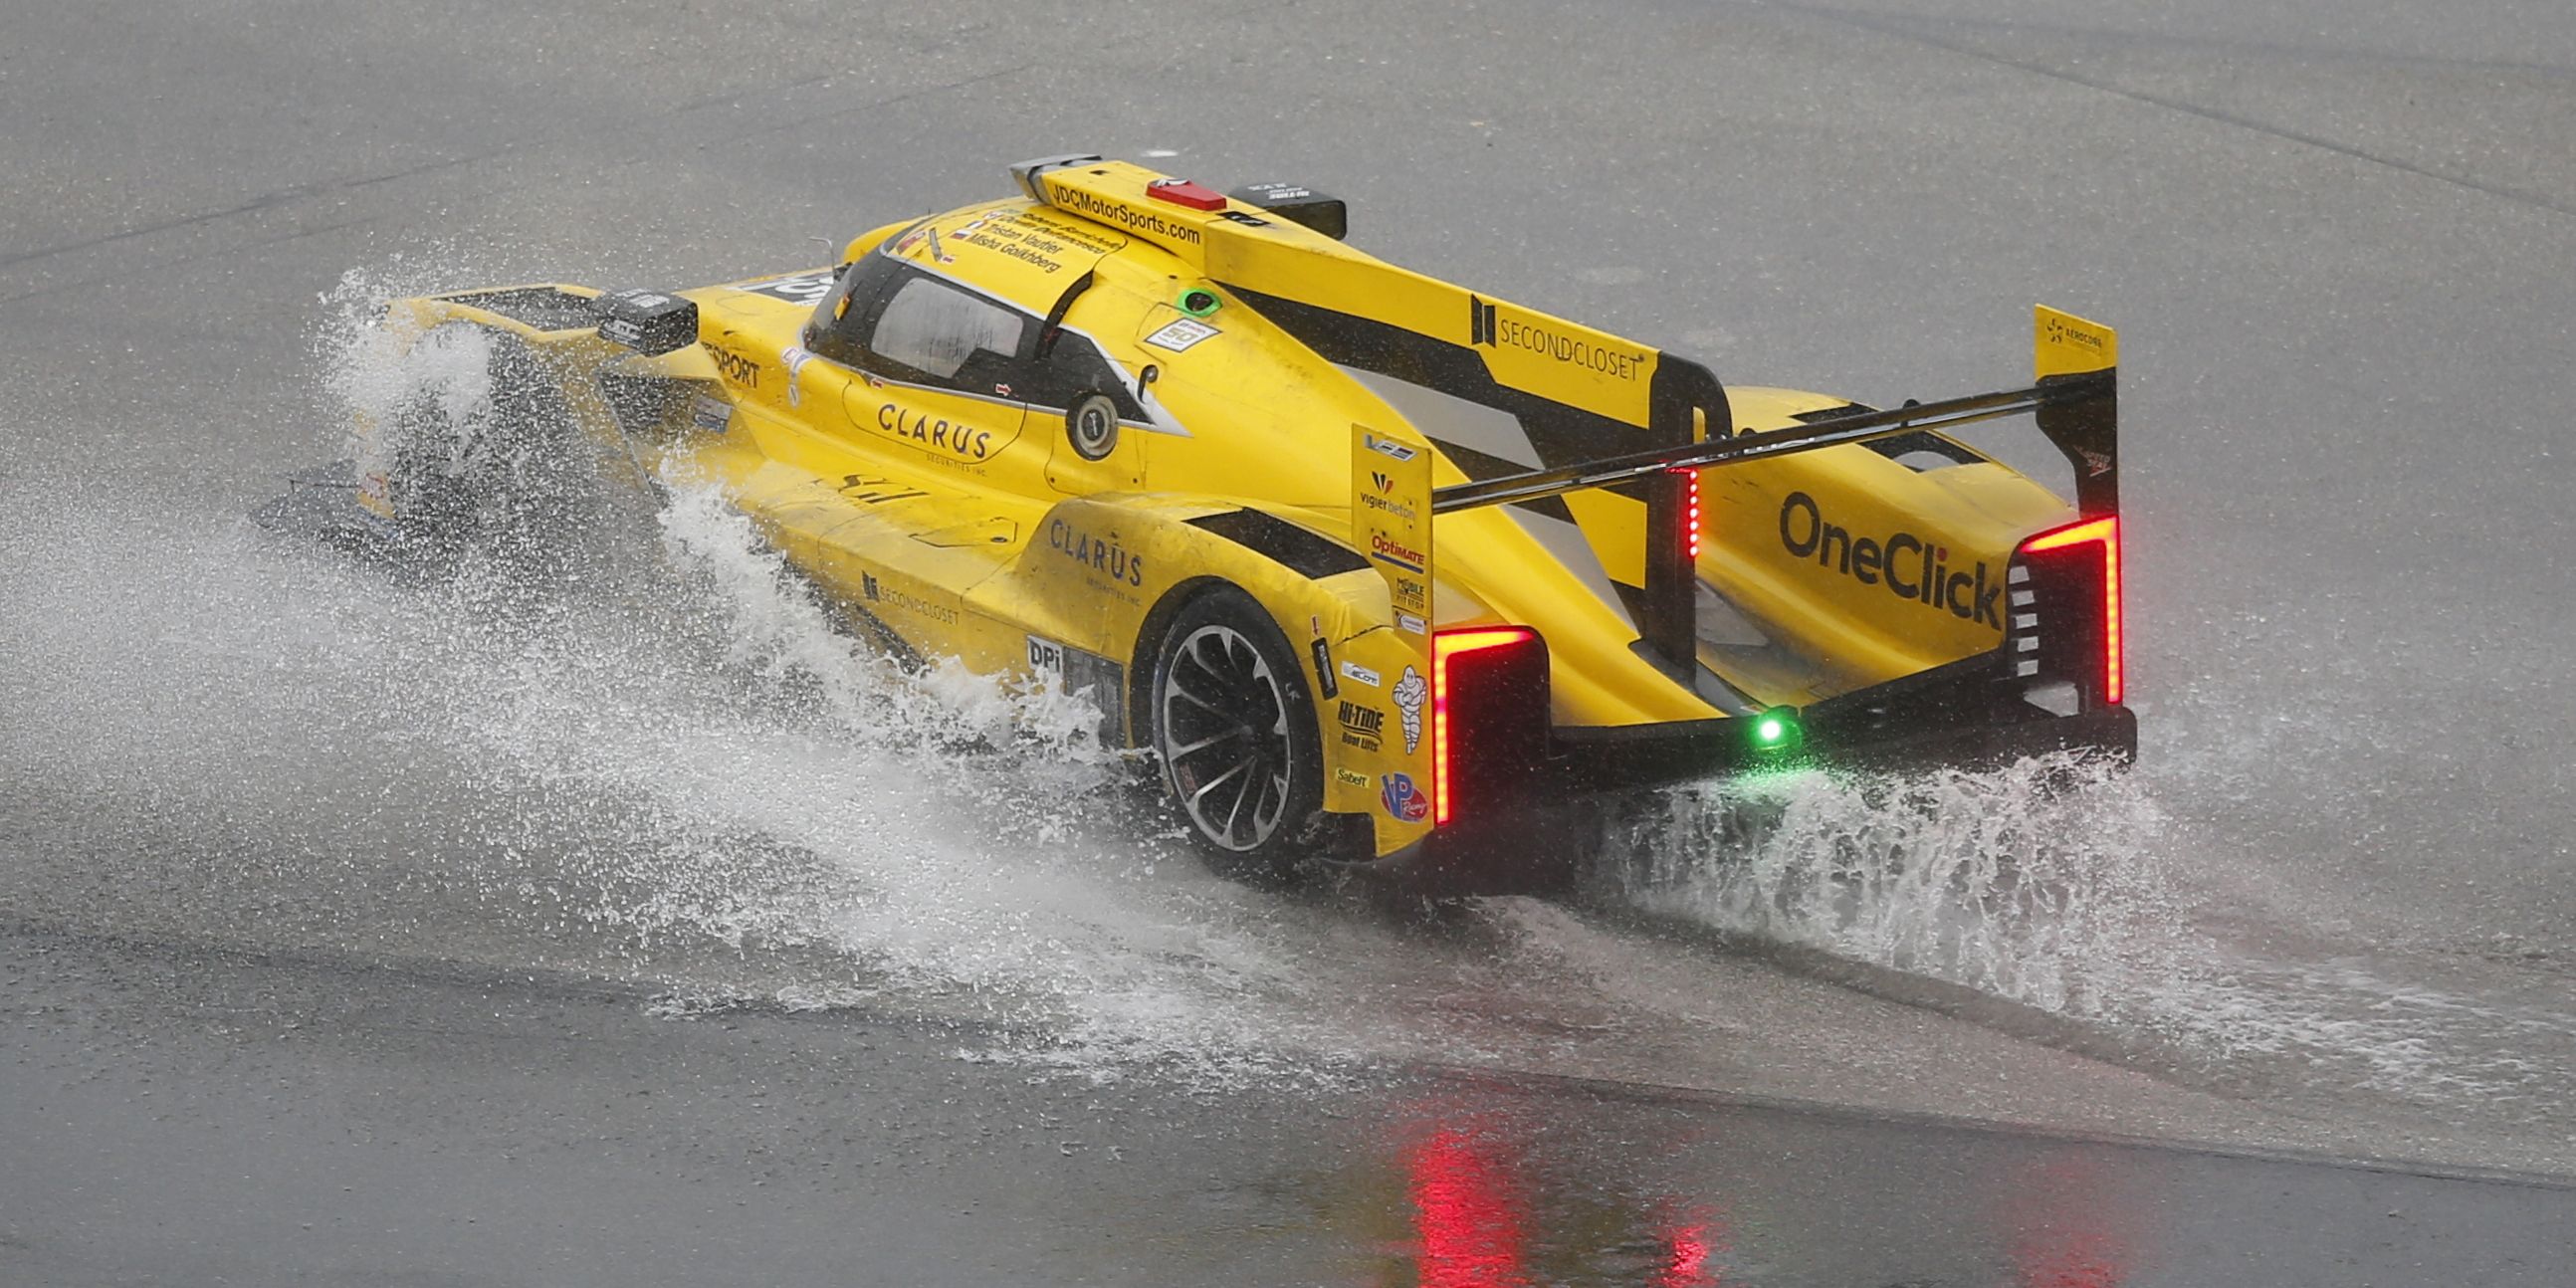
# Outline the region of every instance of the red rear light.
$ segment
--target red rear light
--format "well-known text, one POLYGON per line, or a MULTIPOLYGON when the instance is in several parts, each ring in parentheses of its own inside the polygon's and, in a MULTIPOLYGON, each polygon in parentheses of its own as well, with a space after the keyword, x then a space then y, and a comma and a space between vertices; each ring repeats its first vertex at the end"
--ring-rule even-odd
POLYGON ((1465 654, 1538 641, 1537 631, 1523 625, 1442 631, 1433 636, 1432 663, 1432 712, 1433 790, 1435 825, 1450 822, 1453 804, 1451 754, 1451 661, 1465 654))
POLYGON ((1148 184, 1146 192, 1147 197, 1195 210, 1208 211, 1223 211, 1229 204, 1225 197, 1208 188, 1187 180, 1168 179, 1154 181, 1148 184))
POLYGON ((1694 469, 1675 470, 1687 480, 1683 511, 1683 545, 1687 557, 1694 562, 1699 558, 1701 543, 1701 500, 1699 472, 1694 469))
POLYGON ((2101 641, 2103 655, 2102 696, 2105 703, 2122 703, 2124 687, 2124 640, 2118 516, 2106 516, 2033 537, 2021 546, 2022 553, 2033 554, 2099 542, 2103 552, 2101 641))

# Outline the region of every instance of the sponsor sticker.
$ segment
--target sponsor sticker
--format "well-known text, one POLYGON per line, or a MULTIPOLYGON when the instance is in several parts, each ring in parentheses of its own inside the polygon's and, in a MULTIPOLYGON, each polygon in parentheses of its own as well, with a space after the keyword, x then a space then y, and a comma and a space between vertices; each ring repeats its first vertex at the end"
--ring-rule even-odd
POLYGON ((1430 615, 1432 516, 1431 458, 1424 448, 1373 432, 1364 426, 1354 426, 1352 454, 1352 501, 1356 541, 1387 583, 1393 610, 1426 618, 1430 615))
POLYGON ((958 625, 959 613, 955 608, 922 599, 899 588, 879 581, 872 575, 864 574, 867 598, 891 608, 909 612, 949 626, 958 625))
POLYGON ((1046 181, 1050 205, 1164 242, 1198 246, 1203 240, 1203 230, 1190 224, 1166 219, 1159 213, 1062 183, 1050 177, 1046 181))
POLYGON ((1142 342, 1174 352, 1184 352, 1195 345, 1222 333, 1219 329, 1195 319, 1181 318, 1171 322, 1144 337, 1142 342))
POLYGON ((1414 523, 1418 515, 1418 506, 1411 501, 1394 494, 1398 486, 1397 480, 1388 471, 1371 471, 1371 489, 1360 493, 1362 505, 1369 509, 1383 512, 1408 524, 1414 523))
POLYGON ((1633 382, 1648 374, 1652 351, 1632 350, 1605 344, 1611 337, 1561 324, 1557 326, 1501 314, 1495 303, 1470 295, 1470 346, 1520 349, 1559 363, 1595 372, 1616 379, 1633 382))
POLYGON ((1059 643, 1030 634, 1027 638, 1027 656, 1031 667, 1038 672, 1060 676, 1064 673, 1065 657, 1065 647, 1059 643))
POLYGON ((1369 752, 1379 749, 1385 714, 1381 709, 1343 699, 1338 705, 1338 719, 1341 743, 1369 752))
POLYGON ((1382 687, 1383 677, 1378 671, 1361 665, 1353 661, 1345 660, 1340 665, 1339 670, 1342 677, 1372 688, 1382 687))
POLYGON ((1422 710, 1428 695, 1428 684, 1415 668, 1408 664, 1390 694, 1398 710, 1407 754, 1411 754, 1418 750, 1422 735, 1422 710))
MULTIPOLYGON (((876 428, 885 435, 932 451, 934 458, 972 463, 987 460, 998 449, 993 442, 995 431, 953 421, 889 401, 877 409, 876 428)), ((1000 446, 1007 447, 1018 430, 1007 430, 1000 446)))
POLYGON ((1049 521, 1046 539, 1051 551, 1097 574, 1104 574, 1110 583, 1141 588, 1144 562, 1140 554, 1129 551, 1114 533, 1106 536, 1096 535, 1057 516, 1049 521))
POLYGON ((1364 788, 1369 786, 1371 782, 1369 775, 1338 765, 1335 770, 1336 780, 1345 785, 1364 788))
POLYGON ((1418 823, 1428 817, 1431 805, 1428 795, 1417 788, 1410 775, 1401 772, 1383 775, 1381 779, 1381 803, 1389 815, 1401 822, 1418 823))
POLYGON ((1413 634, 1420 635, 1427 633, 1427 624, 1420 615, 1399 612, 1396 617, 1397 625, 1400 630, 1413 634))
POLYGON ((1777 530, 1784 552, 1799 560, 1812 559, 1819 568, 1933 610, 2000 631, 2003 626, 2000 605, 2006 582, 1981 558, 1969 570, 1966 552, 1954 563, 1950 549, 1937 540, 1900 529, 1872 537, 1831 522, 1812 495, 1794 490, 1783 501, 1777 530))
POLYGON ((698 431, 720 434, 725 432, 729 426, 732 409, 729 402, 709 395, 701 394, 694 399, 692 411, 692 424, 698 431))
POLYGON ((2098 356, 2108 352, 2110 347, 2100 332, 2085 325, 2081 320, 2054 310, 2046 310, 2043 315, 2042 337, 2045 344, 2078 347, 2098 356))
POLYGON ((758 388, 761 366, 755 359, 735 353, 712 342, 701 342, 701 347, 708 355, 722 377, 729 382, 751 388, 758 388))
POLYGON ((1411 572, 1422 574, 1425 570, 1426 557, 1421 550, 1394 537, 1379 533, 1371 533, 1370 552, 1382 561, 1411 572))

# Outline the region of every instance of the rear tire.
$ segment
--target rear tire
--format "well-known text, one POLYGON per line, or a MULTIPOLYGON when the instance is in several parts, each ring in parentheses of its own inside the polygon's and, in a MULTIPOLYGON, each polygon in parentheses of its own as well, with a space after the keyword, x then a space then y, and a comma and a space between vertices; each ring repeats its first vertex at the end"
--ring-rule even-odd
POLYGON ((1165 791, 1209 866, 1222 875, 1262 885, 1286 885, 1306 874, 1322 809, 1322 752, 1313 702, 1298 656, 1267 613, 1247 593, 1229 586, 1203 593, 1180 609, 1156 649, 1147 697, 1148 743, 1156 755, 1165 791))

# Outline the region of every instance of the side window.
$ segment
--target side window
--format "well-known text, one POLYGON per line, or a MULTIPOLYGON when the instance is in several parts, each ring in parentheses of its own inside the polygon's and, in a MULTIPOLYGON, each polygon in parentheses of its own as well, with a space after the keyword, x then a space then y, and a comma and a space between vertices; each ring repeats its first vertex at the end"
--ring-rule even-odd
POLYGON ((890 292, 906 276, 905 265, 889 257, 871 253, 846 266, 833 287, 819 303, 806 332, 805 345, 816 354, 847 366, 860 366, 864 338, 890 292))
POLYGON ((1138 422, 1148 418, 1132 391, 1130 380, 1088 338, 1068 332, 1054 332, 1042 358, 1037 386, 1028 400, 1034 405, 1057 410, 1068 409, 1078 396, 1088 393, 1107 394, 1117 405, 1119 418, 1138 422))
POLYGON ((936 278, 911 275, 886 302, 866 342, 860 365, 889 374, 981 394, 1005 394, 1031 320, 1019 313, 936 278))

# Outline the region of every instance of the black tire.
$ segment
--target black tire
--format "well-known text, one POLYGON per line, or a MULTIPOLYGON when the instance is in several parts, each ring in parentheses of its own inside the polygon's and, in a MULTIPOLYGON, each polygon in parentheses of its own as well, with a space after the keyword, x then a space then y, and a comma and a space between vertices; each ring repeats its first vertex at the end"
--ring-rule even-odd
POLYGON ((1245 592, 1227 585, 1201 594, 1179 610, 1157 647, 1146 696, 1147 742, 1154 752, 1165 791, 1197 848, 1219 874, 1264 885, 1287 884, 1310 872, 1322 802, 1322 750, 1311 693, 1298 656, 1267 613, 1245 592))
POLYGON ((575 490, 576 462, 567 448, 573 437, 569 411, 535 353, 514 337, 466 324, 452 324, 432 330, 416 352, 422 383, 397 409, 393 426, 393 466, 389 481, 397 515, 408 534, 450 549, 480 543, 522 544, 562 517, 575 490), (471 392, 437 383, 437 352, 481 344, 482 387, 471 392))

